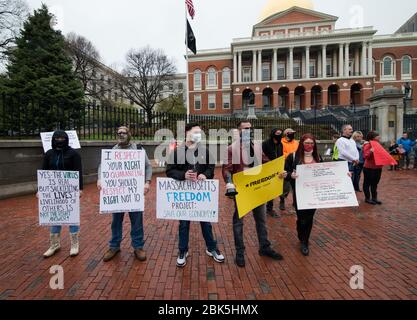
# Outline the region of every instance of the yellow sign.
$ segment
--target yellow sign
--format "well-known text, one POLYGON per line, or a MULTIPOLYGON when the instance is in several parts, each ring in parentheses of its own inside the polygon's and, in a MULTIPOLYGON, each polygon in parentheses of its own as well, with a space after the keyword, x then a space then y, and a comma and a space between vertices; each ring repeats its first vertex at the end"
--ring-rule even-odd
POLYGON ((283 179, 279 179, 279 174, 283 172, 285 161, 283 157, 277 159, 262 165, 233 175, 233 183, 235 184, 238 195, 236 196, 239 218, 243 218, 247 214, 254 209, 283 194, 283 179))

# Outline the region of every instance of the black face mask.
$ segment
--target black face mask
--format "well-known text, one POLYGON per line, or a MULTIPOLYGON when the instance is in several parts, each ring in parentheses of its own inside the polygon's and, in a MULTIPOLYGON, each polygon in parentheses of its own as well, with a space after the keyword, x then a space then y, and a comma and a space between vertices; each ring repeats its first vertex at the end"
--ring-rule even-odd
POLYGON ((61 141, 60 140, 55 140, 54 143, 54 145, 57 147, 55 148, 62 149, 67 145, 65 140, 61 141))
POLYGON ((295 134, 293 133, 289 133, 291 134, 287 134, 288 139, 290 140, 294 140, 295 136, 295 134))
POLYGON ((275 141, 277 144, 281 142, 283 136, 282 135, 282 134, 278 135, 275 135, 274 140, 275 138, 275 141))

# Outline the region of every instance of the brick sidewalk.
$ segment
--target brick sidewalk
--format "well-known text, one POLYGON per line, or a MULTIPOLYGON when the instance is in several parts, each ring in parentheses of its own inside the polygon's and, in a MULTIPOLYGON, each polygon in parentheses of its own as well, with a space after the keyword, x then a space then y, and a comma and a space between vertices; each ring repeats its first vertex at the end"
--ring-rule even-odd
MULTIPOLYGON (((417 171, 395 172, 384 171, 379 190, 384 206, 373 207, 363 203, 363 195, 358 196, 361 204, 359 209, 343 209, 319 210, 312 232, 310 257, 304 258, 299 251, 295 228, 295 216, 286 214, 277 219, 267 218, 269 236, 275 248, 284 255, 284 261, 278 262, 259 257, 254 222, 250 216, 245 218, 245 242, 247 250, 247 264, 245 269, 238 268, 234 263, 235 252, 231 225, 233 206, 230 200, 221 197, 220 223, 213 226, 221 250, 226 256, 225 264, 219 265, 204 254, 205 246, 198 223, 192 223, 190 238, 190 256, 186 267, 180 270, 176 266, 178 221, 157 221, 155 217, 155 192, 149 195, 144 219, 147 260, 144 264, 136 260, 130 247, 129 218, 125 217, 122 253, 111 262, 103 263, 102 259, 110 237, 111 215, 101 216, 98 212, 98 193, 94 185, 86 186, 81 205, 81 251, 78 257, 70 259, 68 229, 64 227, 61 252, 46 261, 42 256, 48 245, 48 228, 38 226, 37 200, 33 195, 0 201, 0 299, 221 299, 412 299, 417 300, 417 171), (352 265, 363 265, 365 274, 365 290, 352 290, 349 285, 350 275, 349 270, 352 265), (65 290, 51 290, 49 268, 53 265, 62 265, 65 273, 65 290)), ((220 171, 216 169, 216 177, 220 179, 220 171)))

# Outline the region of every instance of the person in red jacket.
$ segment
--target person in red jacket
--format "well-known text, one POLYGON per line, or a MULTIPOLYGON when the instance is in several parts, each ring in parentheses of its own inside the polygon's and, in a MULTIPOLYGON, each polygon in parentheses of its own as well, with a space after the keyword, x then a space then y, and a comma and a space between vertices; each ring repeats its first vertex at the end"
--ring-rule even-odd
POLYGON ((365 195, 365 202, 372 205, 382 205, 382 202, 378 200, 377 187, 381 178, 382 170, 383 166, 379 166, 375 164, 374 153, 371 143, 371 141, 375 141, 379 143, 380 137, 378 133, 374 131, 370 131, 367 136, 366 141, 363 147, 363 154, 365 161, 363 170, 364 174, 363 191, 365 195), (370 198, 372 194, 372 199, 370 198))

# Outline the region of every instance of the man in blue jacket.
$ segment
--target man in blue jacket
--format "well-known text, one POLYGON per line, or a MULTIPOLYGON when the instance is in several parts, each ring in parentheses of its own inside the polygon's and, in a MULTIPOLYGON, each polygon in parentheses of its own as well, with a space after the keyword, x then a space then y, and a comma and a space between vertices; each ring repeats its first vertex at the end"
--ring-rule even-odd
POLYGON ((405 154, 403 156, 402 163, 403 169, 407 169, 408 171, 410 164, 410 156, 412 149, 412 147, 416 145, 416 141, 412 141, 409 137, 407 132, 404 132, 402 138, 398 139, 397 144, 405 150, 405 154))

